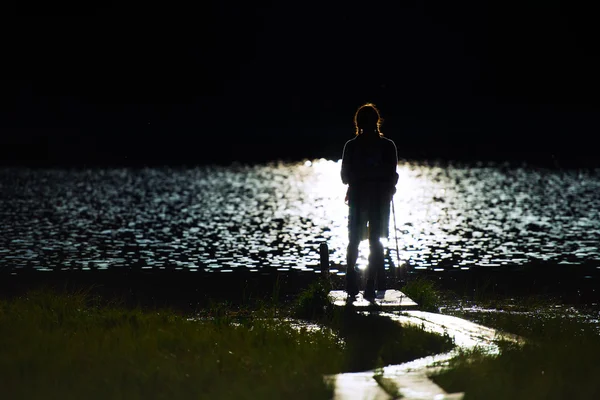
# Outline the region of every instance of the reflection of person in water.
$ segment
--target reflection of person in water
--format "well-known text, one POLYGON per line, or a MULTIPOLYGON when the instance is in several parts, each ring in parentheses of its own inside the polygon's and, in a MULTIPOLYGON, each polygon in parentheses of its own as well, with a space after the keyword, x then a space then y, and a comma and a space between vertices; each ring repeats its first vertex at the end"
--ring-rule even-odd
POLYGON ((385 291, 384 249, 379 238, 387 238, 389 234, 390 205, 398 179, 396 170, 398 161, 396 145, 391 139, 384 137, 380 130, 381 120, 379 111, 373 103, 366 103, 358 108, 354 117, 356 136, 345 143, 343 151, 341 173, 342 182, 349 185, 346 198, 349 206, 348 223, 348 231, 349 243, 347 249, 346 290, 349 296, 354 297, 359 293, 358 275, 355 267, 359 252, 358 248, 361 241, 368 238, 370 251, 366 273, 367 279, 363 297, 371 301, 376 297, 375 284, 377 284, 377 290, 385 291))

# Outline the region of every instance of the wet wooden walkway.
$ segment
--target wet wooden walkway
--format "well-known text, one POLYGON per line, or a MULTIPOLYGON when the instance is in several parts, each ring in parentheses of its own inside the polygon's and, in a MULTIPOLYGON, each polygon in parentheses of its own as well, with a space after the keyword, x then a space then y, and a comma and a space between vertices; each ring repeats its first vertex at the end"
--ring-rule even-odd
MULTIPOLYGON (((417 310, 419 305, 399 290, 390 290, 371 303, 359 296, 350 303, 359 311, 370 311, 389 318, 400 324, 422 326, 425 330, 442 334, 447 334, 455 340, 456 348, 450 352, 422 358, 398 365, 390 365, 383 368, 376 380, 376 370, 338 374, 324 377, 335 386, 333 400, 381 400, 399 398, 388 394, 378 382, 387 382, 391 386, 397 388, 398 396, 407 400, 455 400, 464 398, 464 393, 448 393, 427 377, 441 368, 462 349, 480 348, 491 353, 497 353, 498 349, 496 343, 498 339, 521 340, 517 337, 503 335, 493 329, 457 317, 417 310)), ((349 305, 345 291, 331 291, 330 297, 335 305, 340 307, 349 305)))
POLYGON ((359 310, 370 309, 374 306, 384 307, 388 311, 403 309, 410 309, 418 307, 419 305, 399 290, 388 290, 383 293, 379 294, 373 302, 364 299, 362 293, 359 293, 353 300, 349 300, 346 292, 342 290, 334 290, 329 292, 329 295, 332 301, 335 306, 345 306, 350 305, 359 310))

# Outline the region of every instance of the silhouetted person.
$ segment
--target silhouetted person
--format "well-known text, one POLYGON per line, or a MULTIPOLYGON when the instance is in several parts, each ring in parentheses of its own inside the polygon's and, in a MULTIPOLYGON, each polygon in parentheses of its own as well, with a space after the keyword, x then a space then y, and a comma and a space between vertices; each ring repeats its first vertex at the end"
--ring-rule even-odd
POLYGON ((346 282, 346 290, 349 296, 355 297, 359 292, 358 274, 355 268, 359 252, 358 248, 361 241, 368 238, 370 250, 366 272, 366 286, 364 290, 364 298, 372 300, 376 297, 375 284, 378 290, 385 291, 384 248, 379 238, 388 238, 389 230, 390 206, 398 179, 398 175, 396 171, 398 162, 396 145, 392 140, 384 137, 380 130, 382 120, 379 111, 374 104, 366 103, 358 108, 354 117, 356 136, 345 143, 343 151, 341 173, 342 182, 349 185, 346 197, 349 206, 348 223, 348 236, 346 282))

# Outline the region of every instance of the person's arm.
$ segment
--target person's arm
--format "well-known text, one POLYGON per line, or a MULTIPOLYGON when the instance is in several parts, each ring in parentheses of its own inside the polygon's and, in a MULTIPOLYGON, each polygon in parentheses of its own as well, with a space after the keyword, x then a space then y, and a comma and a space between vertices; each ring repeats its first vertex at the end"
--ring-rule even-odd
POLYGON ((352 171, 350 158, 349 142, 346 142, 343 149, 342 160, 341 173, 341 177, 343 184, 349 184, 351 179, 351 169, 352 171))
POLYGON ((397 148, 394 142, 390 140, 390 152, 388 157, 389 161, 388 162, 390 174, 389 177, 390 190, 393 195, 396 191, 396 185, 400 176, 397 172, 398 159, 397 152, 397 148))

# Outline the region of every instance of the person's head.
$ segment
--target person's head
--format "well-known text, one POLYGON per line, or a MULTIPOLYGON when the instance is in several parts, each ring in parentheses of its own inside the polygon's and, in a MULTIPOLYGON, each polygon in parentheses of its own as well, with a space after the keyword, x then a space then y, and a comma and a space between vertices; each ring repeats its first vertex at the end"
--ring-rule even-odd
POLYGON ((379 111, 373 103, 365 103, 358 108, 354 117, 354 122, 356 130, 356 135, 360 135, 362 134, 383 136, 380 130, 382 119, 379 111))

